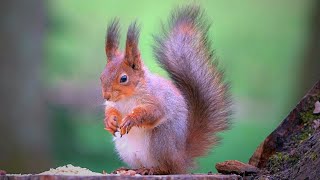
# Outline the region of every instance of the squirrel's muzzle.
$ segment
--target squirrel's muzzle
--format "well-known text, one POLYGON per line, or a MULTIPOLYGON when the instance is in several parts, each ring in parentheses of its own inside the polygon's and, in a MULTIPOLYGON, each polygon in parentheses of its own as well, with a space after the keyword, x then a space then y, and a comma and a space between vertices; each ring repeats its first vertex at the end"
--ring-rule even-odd
POLYGON ((107 101, 110 100, 111 96, 111 93, 107 92, 103 92, 103 98, 107 100, 107 101))

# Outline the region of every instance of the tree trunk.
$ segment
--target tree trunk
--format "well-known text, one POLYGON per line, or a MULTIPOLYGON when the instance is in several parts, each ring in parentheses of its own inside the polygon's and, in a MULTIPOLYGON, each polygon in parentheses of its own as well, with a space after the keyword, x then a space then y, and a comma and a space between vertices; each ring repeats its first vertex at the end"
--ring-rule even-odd
POLYGON ((1 26, 0 31, 0 82, 1 86, 0 91, 0 97, 1 101, 0 110, 0 118, 1 122, 0 127, 0 167, 5 167, 7 171, 11 173, 30 172, 38 172, 50 167, 49 147, 50 143, 48 135, 48 120, 45 115, 45 106, 42 95, 41 74, 43 63, 45 18, 44 1, 40 0, 31 0, 27 1, 13 0, 4 0, 0 2, 0 22, 1 26))

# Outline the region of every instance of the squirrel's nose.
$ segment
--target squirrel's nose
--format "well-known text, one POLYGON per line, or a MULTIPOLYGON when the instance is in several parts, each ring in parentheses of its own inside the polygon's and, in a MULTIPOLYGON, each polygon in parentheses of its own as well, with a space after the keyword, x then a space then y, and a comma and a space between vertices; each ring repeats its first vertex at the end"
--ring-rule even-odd
POLYGON ((103 95, 104 99, 109 100, 111 97, 111 93, 105 92, 103 92, 103 95))

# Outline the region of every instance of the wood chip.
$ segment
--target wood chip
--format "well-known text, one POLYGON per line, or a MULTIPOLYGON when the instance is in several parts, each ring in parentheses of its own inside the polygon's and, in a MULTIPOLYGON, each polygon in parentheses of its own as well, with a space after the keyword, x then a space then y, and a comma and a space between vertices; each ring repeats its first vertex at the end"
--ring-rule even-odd
POLYGON ((228 174, 240 174, 238 175, 247 174, 255 174, 257 173, 259 169, 257 167, 244 163, 241 162, 236 160, 228 160, 230 161, 220 162, 222 163, 217 163, 216 166, 215 166, 219 173, 228 174))

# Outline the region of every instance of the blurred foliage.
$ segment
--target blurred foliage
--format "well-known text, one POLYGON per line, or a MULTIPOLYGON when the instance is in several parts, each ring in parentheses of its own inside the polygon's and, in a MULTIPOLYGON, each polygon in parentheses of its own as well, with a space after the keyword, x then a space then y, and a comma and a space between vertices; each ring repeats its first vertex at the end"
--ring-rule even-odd
MULTIPOLYGON (((209 156, 199 159, 199 168, 194 172, 203 172, 214 171, 215 162, 233 159, 247 162, 259 144, 278 124, 286 115, 299 99, 296 89, 298 85, 299 71, 308 29, 308 21, 311 1, 288 0, 278 1, 274 0, 266 1, 247 0, 243 1, 215 1, 203 0, 198 2, 205 8, 212 25, 210 32, 215 54, 226 73, 226 78, 230 82, 235 102, 235 111, 232 129, 221 134, 223 138, 219 146, 215 147, 209 156)), ((140 47, 145 64, 154 72, 162 75, 166 75, 156 64, 152 54, 152 34, 160 32, 160 21, 166 21, 172 9, 177 6, 186 4, 186 1, 178 0, 174 1, 168 0, 156 2, 145 0, 131 1, 127 0, 115 1, 56 0, 47 2, 49 15, 48 34, 46 44, 47 48, 46 55, 45 82, 48 87, 56 87, 60 81, 70 81, 77 82, 85 86, 92 82, 99 88, 99 76, 106 62, 104 51, 104 40, 107 23, 114 17, 119 17, 121 21, 121 48, 124 44, 127 27, 132 21, 137 20, 141 25, 140 47)), ((103 128, 103 116, 95 113, 88 114, 71 111, 66 106, 50 105, 50 116, 52 121, 54 144, 53 151, 57 166, 70 163, 100 172, 104 169, 108 172, 123 165, 118 158, 114 149, 111 137, 103 128)))

